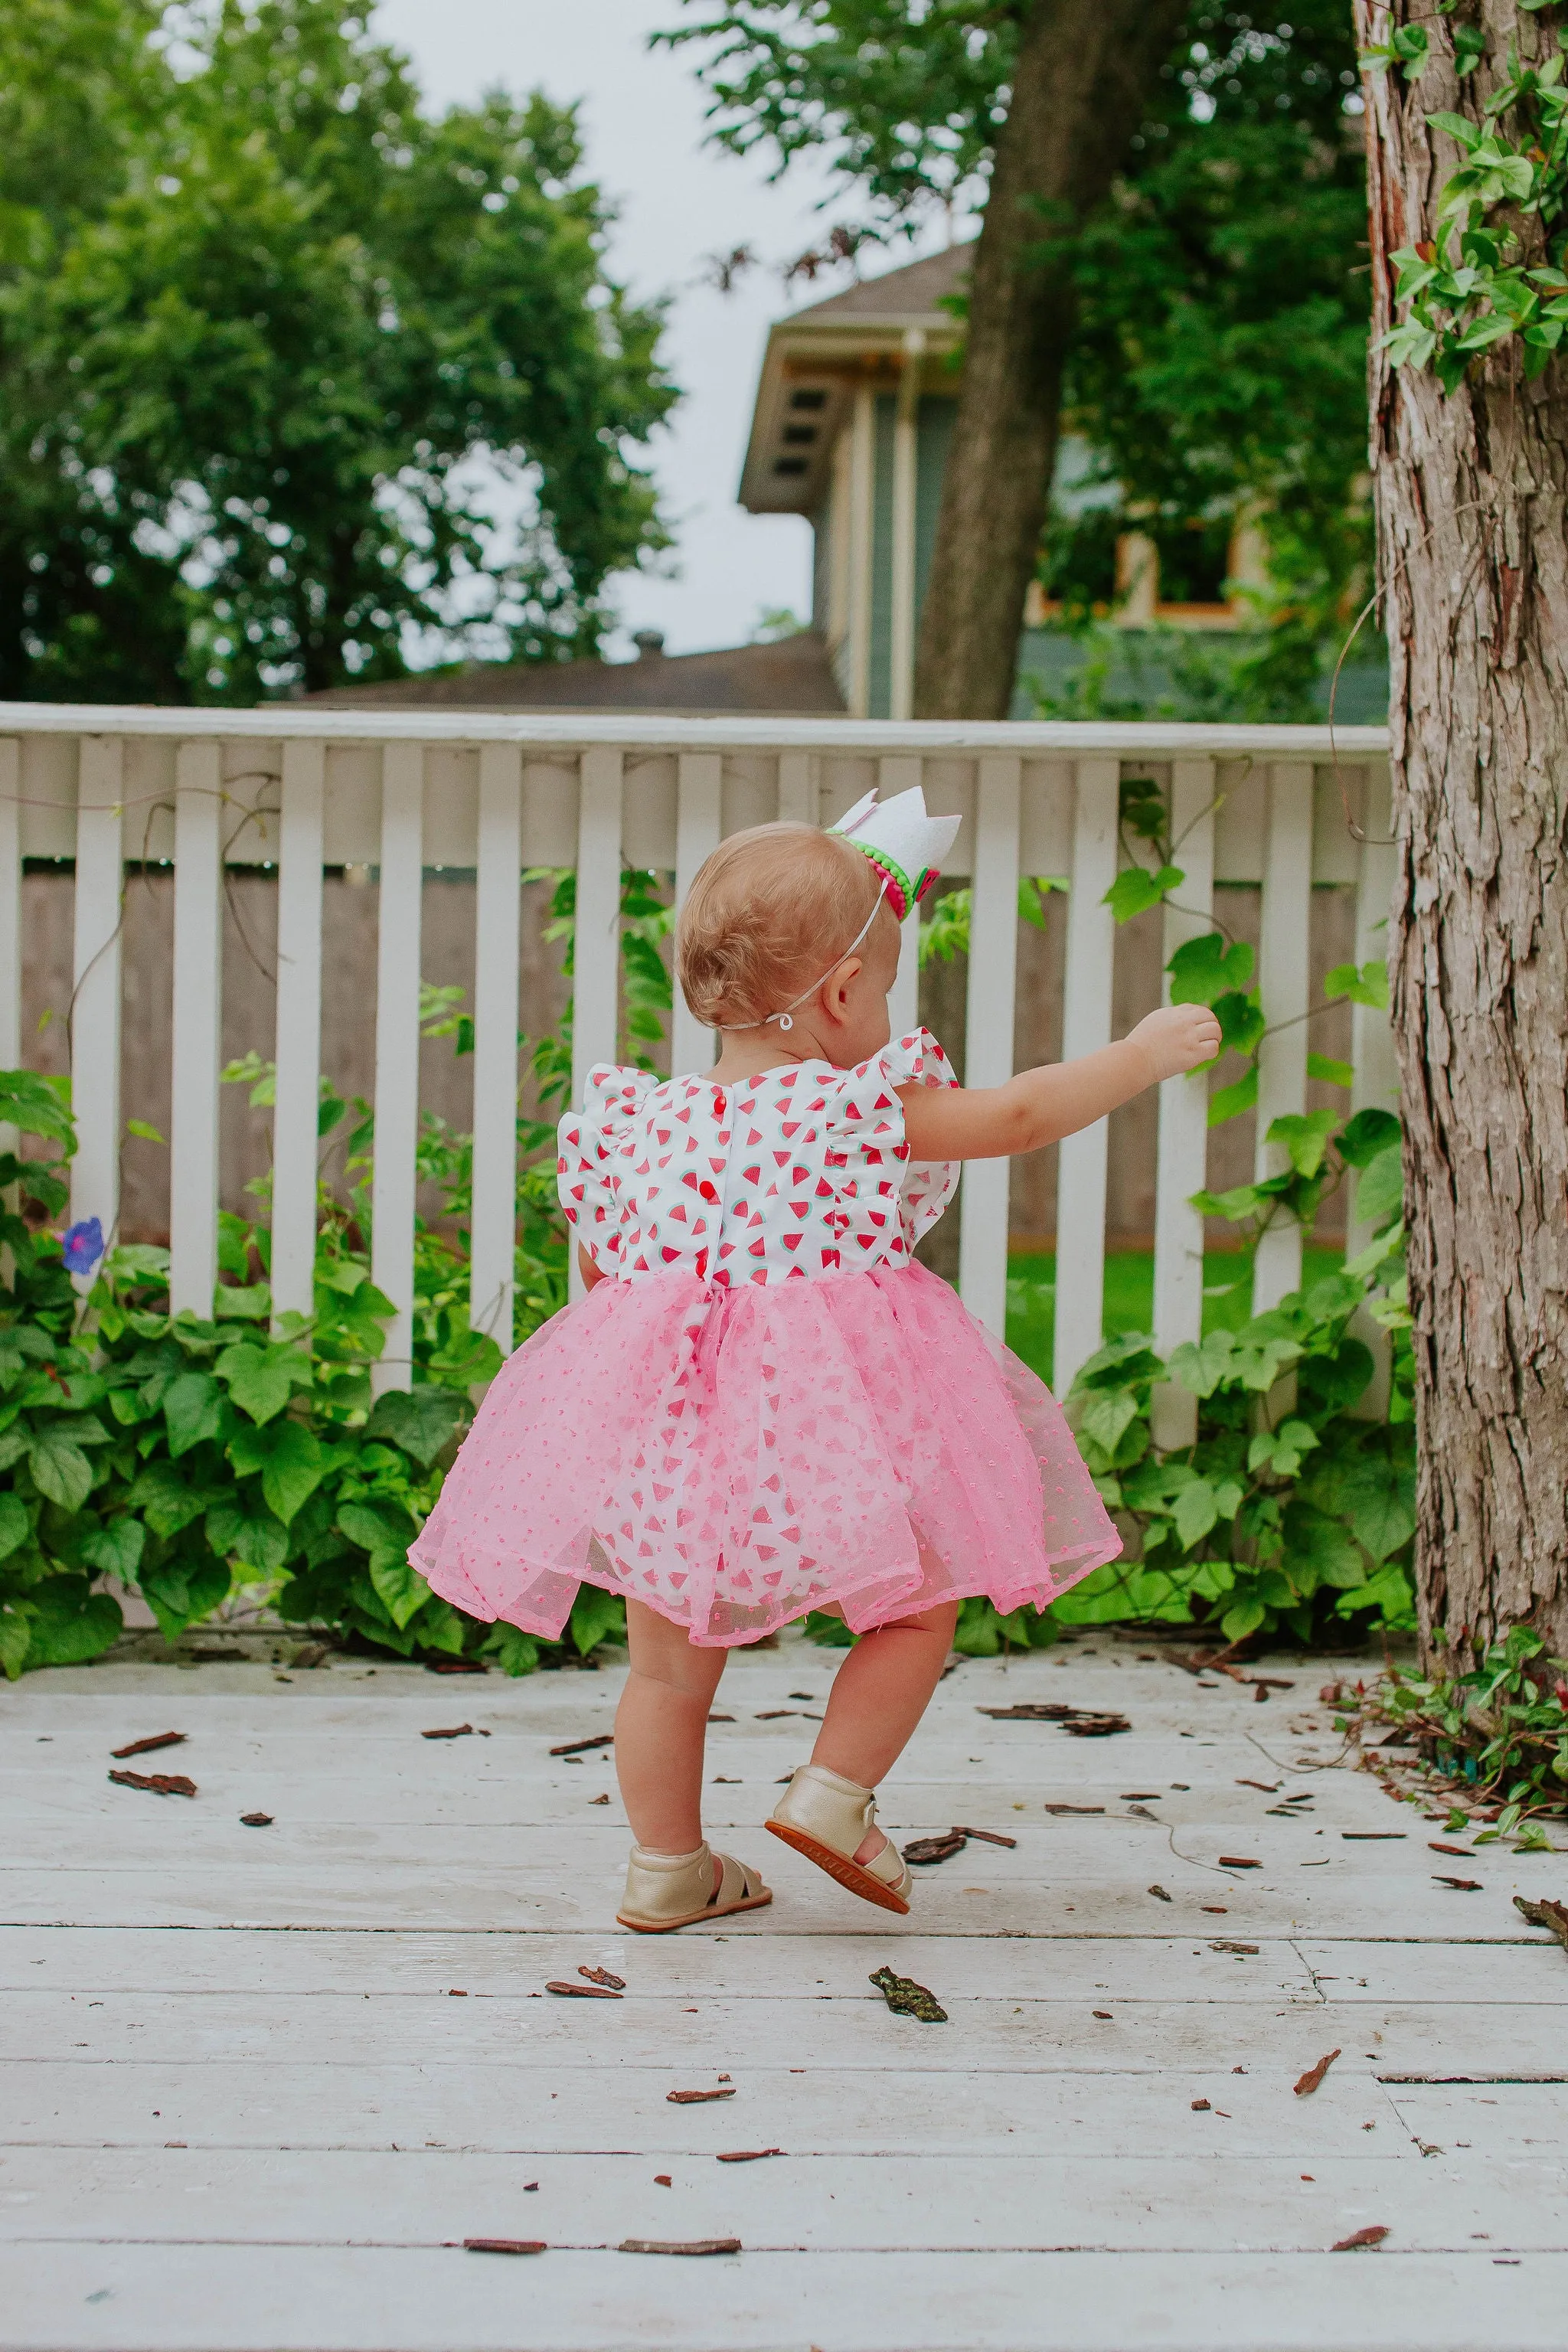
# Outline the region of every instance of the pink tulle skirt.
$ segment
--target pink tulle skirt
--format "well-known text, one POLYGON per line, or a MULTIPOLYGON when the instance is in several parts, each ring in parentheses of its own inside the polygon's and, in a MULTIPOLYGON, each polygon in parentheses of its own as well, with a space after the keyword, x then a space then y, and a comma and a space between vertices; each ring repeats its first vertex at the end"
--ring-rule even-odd
POLYGON ((725 1288, 679 1276, 637 1283, 609 1278, 544 1326, 510 1359, 494 1382, 411 1556, 437 1592, 480 1620, 504 1619, 536 1635, 560 1634, 582 1580, 646 1602, 706 1646, 750 1643, 809 1610, 837 1605, 857 1632, 940 1601, 984 1593, 1004 1612, 1048 1602, 1121 1548, 1048 1389, 971 1316, 947 1284, 917 1264, 816 1280, 725 1288))

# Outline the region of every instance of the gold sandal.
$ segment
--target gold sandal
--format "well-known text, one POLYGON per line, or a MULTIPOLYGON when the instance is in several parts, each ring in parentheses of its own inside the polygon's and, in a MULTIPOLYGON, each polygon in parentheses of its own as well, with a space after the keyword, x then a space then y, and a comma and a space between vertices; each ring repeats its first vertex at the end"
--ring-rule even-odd
POLYGON ((798 1769, 764 1826, 833 1877, 848 1891, 879 1906, 907 1915, 912 1885, 910 1871, 891 1842, 863 1864, 853 1856, 875 1823, 875 1793, 822 1767, 809 1765, 798 1769))
POLYGON ((636 1932, 658 1933, 770 1904, 773 1895, 757 1871, 726 1854, 715 1854, 705 1841, 690 1853, 672 1856, 634 1845, 628 1864, 625 1897, 617 1921, 636 1932), (715 1885, 714 1862, 720 1865, 715 1885))

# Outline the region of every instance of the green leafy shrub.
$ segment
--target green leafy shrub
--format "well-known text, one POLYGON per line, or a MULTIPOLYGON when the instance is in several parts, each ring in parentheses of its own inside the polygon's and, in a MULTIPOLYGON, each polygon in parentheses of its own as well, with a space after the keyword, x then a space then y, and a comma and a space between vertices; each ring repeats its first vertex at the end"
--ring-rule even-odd
POLYGON ((1511 1838, 1526 1849, 1547 1843, 1531 1817, 1568 1812, 1568 1661, 1551 1656, 1538 1633, 1521 1623, 1487 1651, 1471 1671, 1418 1676, 1392 1666, 1369 1690, 1340 1691, 1345 1724, 1391 1725, 1406 1736, 1436 1774, 1467 1784, 1467 1798, 1499 1805, 1497 1819, 1476 1843, 1511 1838))

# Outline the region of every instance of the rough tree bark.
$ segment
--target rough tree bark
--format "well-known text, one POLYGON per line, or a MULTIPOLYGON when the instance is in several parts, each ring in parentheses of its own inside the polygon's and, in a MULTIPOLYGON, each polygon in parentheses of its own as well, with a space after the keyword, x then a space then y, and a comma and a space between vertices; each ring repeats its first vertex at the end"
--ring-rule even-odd
POLYGON ((1187 8, 1187 0, 1037 0, 1024 26, 1007 118, 998 138, 989 194, 972 272, 965 364, 917 650, 915 706, 921 718, 1006 718, 1013 689, 1025 597, 1035 570, 1056 454, 1063 366, 1071 334, 1072 301, 1066 271, 1049 255, 1050 226, 1070 228, 1108 194, 1187 8))
MULTIPOLYGON (((1392 1005, 1401 1063, 1419 1456, 1417 1569, 1424 1649, 1474 1650, 1513 1623, 1530 1621, 1559 1654, 1568 1651, 1568 365, 1560 360, 1527 386, 1513 338, 1447 398, 1430 372, 1371 361, 1371 444, 1389 648, 1397 876, 1388 938, 1392 1005)), ((1504 0, 1480 0, 1489 57, 1462 84, 1444 55, 1414 85, 1393 72, 1367 78, 1374 337, 1393 322, 1393 250, 1431 238, 1439 194, 1459 154, 1424 118, 1440 107, 1478 118, 1513 38, 1526 57, 1555 48, 1557 30, 1504 0)), ((1386 40, 1391 22, 1434 25, 1429 0, 1397 0, 1392 11, 1358 0, 1359 31, 1386 40)))

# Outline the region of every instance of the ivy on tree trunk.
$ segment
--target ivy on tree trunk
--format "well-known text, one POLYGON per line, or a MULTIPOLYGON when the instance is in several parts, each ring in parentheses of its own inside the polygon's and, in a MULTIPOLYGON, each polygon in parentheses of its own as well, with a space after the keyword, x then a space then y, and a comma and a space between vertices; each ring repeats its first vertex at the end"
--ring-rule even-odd
MULTIPOLYGON (((1389 930, 1391 1002, 1401 1064, 1419 1457, 1416 1560, 1424 1646, 1479 1651, 1511 1624, 1529 1620, 1559 1654, 1568 1648, 1568 374, 1556 358, 1531 379, 1518 335, 1461 354, 1448 391, 1417 354, 1373 348, 1371 370, 1371 449, 1389 652, 1396 881, 1389 930)), ((1449 242, 1438 212, 1449 175, 1467 159, 1443 111, 1476 121, 1508 74, 1510 42, 1524 61, 1555 55, 1560 9, 1520 12, 1511 0, 1480 0, 1458 33, 1415 0, 1358 2, 1358 29, 1369 52, 1414 60, 1419 71, 1374 70, 1366 78, 1375 339, 1397 323, 1395 254, 1419 248, 1441 260, 1449 242)), ((1493 226, 1512 226, 1527 258, 1544 259, 1542 216, 1510 218, 1505 205, 1493 226)))
POLYGON ((982 233, 974 247, 963 376, 917 648, 916 715, 926 718, 1003 719, 1009 713, 1026 593, 1037 567, 1057 448, 1063 372, 1073 337, 1069 236, 1104 198, 1127 154, 1185 12, 1185 0, 1038 0, 1022 25, 1007 118, 999 133, 982 233))

